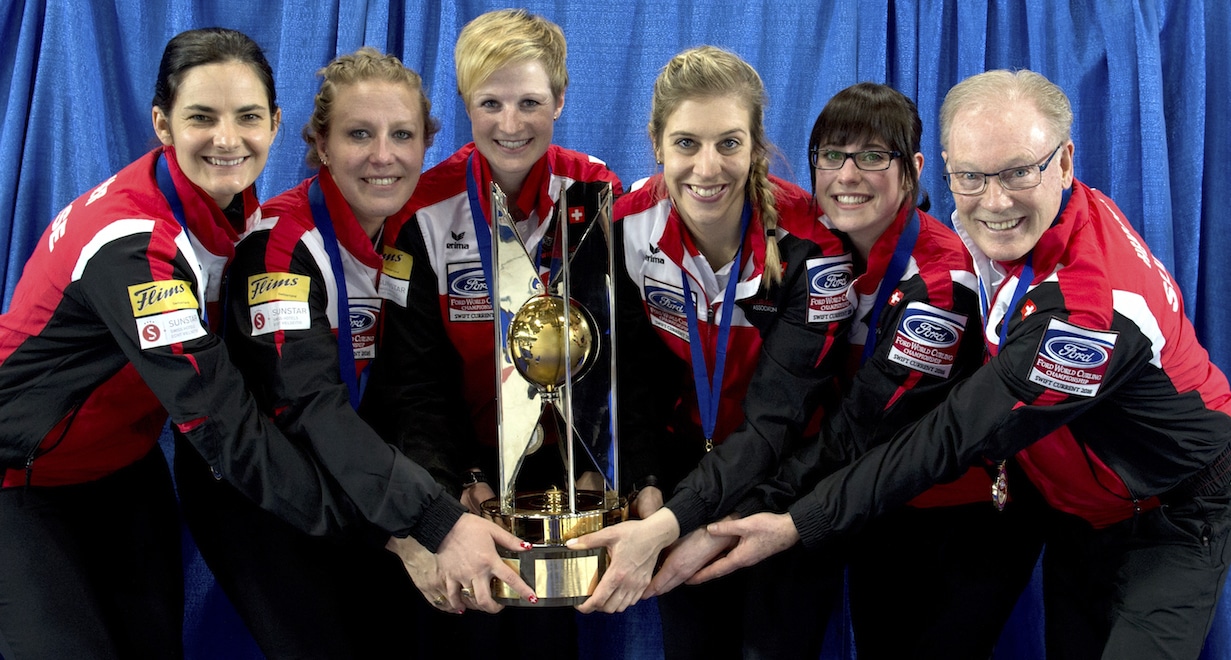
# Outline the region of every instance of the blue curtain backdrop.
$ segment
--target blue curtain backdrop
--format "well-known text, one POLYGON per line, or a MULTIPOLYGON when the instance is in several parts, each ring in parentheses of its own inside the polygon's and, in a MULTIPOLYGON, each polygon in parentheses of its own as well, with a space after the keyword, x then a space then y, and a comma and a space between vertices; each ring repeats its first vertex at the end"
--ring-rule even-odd
MULTIPOLYGON (((1231 231, 1216 207, 1231 178, 1231 54, 1225 38, 1231 28, 1231 4, 1223 0, 917 0, 779 1, 755 4, 744 0, 578 2, 534 0, 524 4, 561 25, 570 43, 570 84, 555 141, 605 159, 627 183, 652 172, 654 164, 645 130, 652 80, 661 66, 680 49, 709 42, 735 51, 755 65, 765 79, 770 99, 766 124, 783 157, 776 172, 807 187, 806 136, 814 118, 831 94, 860 80, 885 81, 916 99, 925 123, 923 180, 939 217, 947 218, 954 204, 942 181, 936 119, 945 91, 966 76, 991 68, 1031 68, 1048 76, 1066 91, 1074 104, 1077 176, 1111 195, 1177 278, 1200 337, 1224 372, 1231 366, 1231 340, 1217 282, 1229 280, 1231 231)), ((264 46, 275 71, 285 124, 258 187, 265 199, 307 177, 299 131, 307 118, 318 81, 314 72, 334 56, 367 45, 396 54, 425 77, 442 130, 426 159, 430 166, 469 140, 469 124, 456 94, 452 57, 454 39, 465 21, 504 3, 477 1, 372 0, 202 1, 180 0, 0 0, 0 112, 0 241, 0 273, 4 306, 42 229, 64 205, 154 145, 149 106, 159 55, 166 40, 183 29, 219 25, 243 30, 264 46)), ((255 653, 206 576, 189 592, 189 657, 238 657, 255 653)), ((656 657, 653 607, 643 607, 631 616, 587 618, 582 628, 588 657, 656 657)), ((996 658, 1042 658, 1037 588, 1026 594, 996 658)), ((1231 609, 1223 606, 1203 658, 1231 658, 1231 609)), ((827 657, 850 655, 839 634, 827 657)))

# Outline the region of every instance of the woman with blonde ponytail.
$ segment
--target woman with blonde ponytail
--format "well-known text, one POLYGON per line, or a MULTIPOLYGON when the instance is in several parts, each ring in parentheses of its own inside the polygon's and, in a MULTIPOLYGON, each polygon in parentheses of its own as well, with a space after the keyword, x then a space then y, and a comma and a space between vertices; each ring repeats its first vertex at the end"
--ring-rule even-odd
POLYGON ((794 640, 774 633, 785 617, 815 625, 827 603, 810 576, 821 568, 793 557, 712 585, 667 591, 680 581, 649 583, 661 550, 686 535, 690 548, 708 548, 704 524, 730 513, 742 496, 776 470, 779 457, 801 437, 846 354, 839 348, 853 310, 846 297, 852 259, 839 238, 817 221, 817 210, 808 192, 768 173, 772 149, 762 124, 766 92, 756 71, 736 55, 707 45, 678 54, 664 67, 655 84, 648 132, 661 171, 638 184, 614 206, 617 259, 628 276, 617 283, 621 314, 617 328, 620 369, 622 468, 634 488, 633 520, 579 539, 574 547, 609 546, 612 566, 582 611, 621 611, 643 597, 658 593, 666 658, 783 657, 794 640))

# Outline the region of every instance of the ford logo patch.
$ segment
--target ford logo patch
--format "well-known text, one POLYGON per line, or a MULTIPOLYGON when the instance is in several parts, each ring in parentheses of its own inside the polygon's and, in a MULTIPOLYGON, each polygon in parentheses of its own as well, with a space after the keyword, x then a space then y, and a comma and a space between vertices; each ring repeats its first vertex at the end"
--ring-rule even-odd
POLYGON ((903 320, 903 329, 910 338, 919 343, 934 347, 949 347, 956 344, 960 335, 958 327, 950 322, 931 315, 917 314, 903 320))
POLYGON ((810 288, 815 292, 829 294, 837 294, 844 293, 848 287, 851 280, 850 273, 845 264, 835 265, 818 269, 811 273, 810 288))
POLYGON ((1045 342, 1043 354, 1059 363, 1073 367, 1092 368, 1104 364, 1109 357, 1106 349, 1095 343, 1079 337, 1061 335, 1050 338, 1045 342))
POLYGON ((449 291, 455 295, 467 297, 479 297, 487 294, 488 287, 481 267, 453 272, 449 282, 449 291))
POLYGON ((675 314, 684 314, 684 307, 682 297, 672 292, 659 289, 647 289, 647 301, 651 306, 668 311, 675 314))
POLYGON ((366 310, 351 310, 349 317, 350 327, 352 332, 361 332, 371 328, 376 324, 376 317, 373 312, 366 310))

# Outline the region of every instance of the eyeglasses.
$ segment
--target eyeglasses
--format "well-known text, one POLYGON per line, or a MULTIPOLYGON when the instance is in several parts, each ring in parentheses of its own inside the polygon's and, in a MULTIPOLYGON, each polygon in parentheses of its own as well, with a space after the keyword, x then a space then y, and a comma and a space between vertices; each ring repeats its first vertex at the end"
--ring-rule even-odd
POLYGON ((986 190, 989 177, 997 176, 1003 189, 1014 191, 1028 190, 1041 184, 1043 171, 1048 167, 1064 143, 1062 143, 1052 150, 1051 154, 1044 162, 1008 168, 994 173, 968 172, 950 172, 943 175, 953 193, 968 196, 979 196, 986 190))
POLYGON ((837 170, 843 167, 847 159, 852 159, 858 169, 865 171, 882 171, 889 168, 893 159, 901 157, 901 152, 873 150, 856 152, 845 152, 834 150, 823 150, 813 147, 809 152, 810 163, 813 168, 825 170, 837 170))

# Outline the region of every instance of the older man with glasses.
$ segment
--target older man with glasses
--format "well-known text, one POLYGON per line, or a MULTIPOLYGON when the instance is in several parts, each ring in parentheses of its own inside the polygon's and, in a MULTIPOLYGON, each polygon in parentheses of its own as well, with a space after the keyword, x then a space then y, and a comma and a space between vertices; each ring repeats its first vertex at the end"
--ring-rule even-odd
MULTIPOLYGON (((1074 179, 1071 105, 1062 90, 1039 74, 1024 71, 989 71, 963 81, 949 92, 940 112, 947 182, 956 202, 955 225, 974 258, 978 275, 988 362, 921 422, 826 478, 784 514, 762 514, 709 526, 711 533, 741 536, 737 547, 694 579, 725 573, 799 542, 815 548, 937 483, 955 479, 972 461, 985 460, 994 479, 989 506, 1002 507, 1008 498, 1037 503, 1047 544, 1043 561, 1047 658, 1198 658, 1210 627, 1231 557, 1227 534, 1231 519, 1231 387, 1196 338, 1173 280, 1110 198, 1074 179)), ((859 155, 833 152, 823 157, 836 160, 859 155)), ((988 538, 988 552, 996 552, 997 538, 988 538)))

